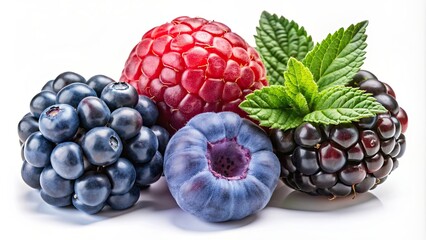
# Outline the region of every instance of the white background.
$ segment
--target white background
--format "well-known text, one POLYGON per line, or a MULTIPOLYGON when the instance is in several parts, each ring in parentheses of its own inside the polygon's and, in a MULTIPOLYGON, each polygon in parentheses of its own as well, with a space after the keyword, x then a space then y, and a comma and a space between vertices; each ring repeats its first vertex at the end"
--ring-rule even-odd
POLYGON ((163 0, 147 1, 29 1, 0 1, 0 27, 1 111, 1 140, 0 201, 1 239, 8 235, 16 239, 87 239, 91 238, 104 239, 197 239, 201 238, 242 239, 248 238, 313 239, 426 239, 425 130, 426 5, 424 0, 384 1, 361 0, 351 1, 267 1, 167 1, 163 0), (165 182, 161 181, 148 191, 143 192, 139 203, 129 211, 102 213, 96 216, 89 216, 71 209, 56 209, 43 203, 37 192, 27 187, 20 178, 20 150, 16 129, 20 117, 29 111, 29 101, 45 82, 68 70, 75 71, 86 77, 101 73, 118 79, 129 52, 147 30, 181 15, 198 16, 225 23, 253 45, 255 30, 262 9, 282 15, 303 25, 316 41, 320 41, 328 33, 366 19, 370 21, 367 31, 368 37, 367 57, 363 68, 371 70, 382 80, 392 85, 396 92, 398 101, 408 112, 410 120, 407 134, 408 148, 397 169, 385 183, 370 193, 359 195, 354 199, 349 198, 330 201, 292 192, 280 183, 269 205, 257 214, 241 221, 219 224, 206 223, 180 210, 168 192, 165 182))

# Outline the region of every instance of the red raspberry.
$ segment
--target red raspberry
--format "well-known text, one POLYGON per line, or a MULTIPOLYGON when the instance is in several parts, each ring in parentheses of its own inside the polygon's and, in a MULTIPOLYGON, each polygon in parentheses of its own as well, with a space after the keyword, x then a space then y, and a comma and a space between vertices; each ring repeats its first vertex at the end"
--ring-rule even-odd
POLYGON ((170 22, 154 28, 144 34, 141 41, 133 48, 126 63, 120 80, 130 83, 138 90, 139 94, 149 96, 156 102, 160 112, 159 123, 172 133, 184 126, 189 119, 202 112, 234 111, 243 117, 247 116, 238 106, 244 99, 247 94, 268 84, 266 80, 266 71, 258 53, 238 35, 232 32, 230 28, 219 22, 206 20, 202 18, 179 17, 170 22))

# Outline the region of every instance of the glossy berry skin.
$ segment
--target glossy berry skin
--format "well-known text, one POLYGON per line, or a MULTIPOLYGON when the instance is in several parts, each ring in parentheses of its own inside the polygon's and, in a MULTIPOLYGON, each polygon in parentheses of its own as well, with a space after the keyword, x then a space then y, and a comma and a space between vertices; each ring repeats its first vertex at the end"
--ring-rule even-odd
POLYGON ((81 176, 84 172, 83 153, 82 149, 77 143, 71 142, 65 142, 57 145, 53 150, 50 156, 50 162, 53 168, 57 174, 66 179, 72 180, 76 179, 81 176))
POLYGON ((146 96, 142 95, 140 95, 138 99, 138 102, 134 108, 139 112, 143 119, 143 125, 149 127, 153 126, 156 122, 158 118, 159 114, 158 108, 152 100, 146 96))
POLYGON ((133 186, 135 182, 136 176, 136 171, 132 163, 128 160, 124 158, 119 158, 116 162, 106 167, 105 171, 107 176, 108 176, 112 186, 111 189, 111 194, 123 194, 129 191, 133 186))
POLYGON ((93 172, 87 172, 80 178, 76 180, 74 187, 75 196, 74 197, 78 199, 81 203, 90 206, 98 206, 106 201, 111 191, 111 184, 108 178, 105 174, 93 172))
POLYGON ((87 130, 89 130, 96 127, 100 127, 105 126, 108 122, 110 118, 111 112, 105 102, 99 98, 90 96, 82 99, 78 105, 77 110, 81 126, 87 130))
POLYGON ((23 180, 26 184, 32 188, 36 189, 40 189, 41 188, 40 183, 40 177, 41 173, 43 170, 43 168, 38 168, 33 166, 26 161, 24 161, 21 170, 21 176, 23 180))
POLYGON ((376 76, 370 72, 361 69, 349 84, 372 94, 388 111, 370 118, 364 118, 357 122, 334 125, 316 125, 308 123, 304 123, 293 129, 284 131, 277 129, 270 130, 270 135, 275 151, 281 163, 281 178, 285 184, 294 189, 313 195, 323 195, 332 199, 336 197, 344 197, 358 193, 363 193, 373 189, 385 181, 391 172, 395 170, 399 164, 398 159, 403 156, 406 145, 406 140, 404 134, 404 125, 409 121, 405 111, 397 104, 394 91, 390 92, 390 86, 378 80, 376 76))
POLYGON ((105 102, 112 112, 113 111, 118 108, 123 107, 129 107, 133 108, 137 104, 138 100, 138 94, 135 88, 129 84, 124 82, 114 82, 104 86, 106 87, 102 90, 100 98, 105 102))
POLYGON ((52 142, 48 140, 43 136, 41 132, 35 132, 29 136, 25 143, 24 150, 24 156, 27 162, 31 164, 32 166, 41 168, 46 166, 50 164, 50 156, 55 146, 52 142))
POLYGON ((33 116, 37 118, 38 118, 43 111, 48 107, 55 104, 56 102, 56 94, 50 91, 41 91, 33 97, 30 103, 30 110, 33 116))
POLYGON ((158 140, 158 151, 162 154, 164 154, 168 141, 169 143, 170 136, 169 132, 164 128, 158 125, 155 125, 151 127, 151 129, 156 136, 158 140))
POLYGON ((53 84, 54 80, 49 80, 49 82, 48 80, 42 88, 41 91, 50 91, 54 93, 56 92, 53 90, 53 84))
POLYGON ((80 83, 84 83, 86 82, 85 78, 78 74, 74 72, 64 72, 60 74, 53 80, 52 84, 52 88, 55 93, 57 93, 66 86, 70 84, 80 82, 80 83))
POLYGON ((117 109, 112 112, 110 116, 108 125, 119 135, 122 140, 126 140, 136 136, 139 132, 143 124, 143 120, 142 117, 138 111, 132 108, 126 107, 122 107, 117 109))
POLYGON ((87 132, 82 140, 81 145, 84 153, 89 162, 94 165, 99 166, 106 166, 112 164, 117 161, 121 154, 123 149, 123 145, 121 140, 117 133, 113 130, 107 127, 98 127, 92 129, 88 132, 87 132))
POLYGON ((19 122, 17 127, 18 135, 20 142, 24 143, 29 136, 33 133, 39 131, 38 120, 38 118, 32 116, 32 114, 28 115, 25 115, 19 122))
POLYGON ((49 195, 43 190, 41 190, 40 193, 40 195, 44 202, 45 202, 50 205, 57 207, 64 207, 68 206, 72 204, 72 194, 68 195, 68 196, 56 198, 49 195))
POLYGON ((96 93, 98 97, 100 97, 103 89, 104 89, 105 86, 111 83, 115 82, 113 79, 107 76, 103 75, 96 75, 87 80, 86 84, 93 89, 96 93))
POLYGON ((163 156, 157 151, 153 158, 148 163, 142 164, 136 164, 135 168, 136 172, 136 184, 141 187, 148 186, 153 183, 160 179, 161 176, 163 172, 163 156))
POLYGON ((138 135, 128 140, 126 143, 124 151, 125 156, 135 164, 143 164, 148 162, 152 160, 157 151, 158 147, 158 140, 156 136, 151 129, 143 126, 139 131, 138 135))
POLYGON ((86 97, 92 96, 96 96, 96 92, 90 87, 87 84, 83 83, 73 83, 71 84, 66 86, 58 92, 56 98, 56 102, 59 104, 66 104, 70 105, 76 109, 81 100, 85 98, 86 97))
POLYGON ((95 214, 99 212, 104 208, 105 204, 103 202, 97 205, 93 206, 87 205, 83 203, 78 199, 74 197, 72 199, 72 203, 75 208, 87 214, 91 215, 95 214))
POLYGON ((203 112, 233 111, 243 116, 247 115, 237 106, 244 100, 245 96, 255 90, 267 85, 265 68, 256 50, 224 24, 216 21, 209 21, 202 18, 179 17, 169 22, 156 27, 144 34, 141 40, 132 50, 125 64, 120 81, 128 82, 136 88, 139 94, 147 96, 155 101, 160 111, 159 124, 171 132, 178 130, 192 117, 203 112))
POLYGON ((76 133, 78 129, 79 125, 79 120, 78 115, 75 109, 71 106, 67 104, 57 104, 49 107, 44 110, 40 116, 39 121, 39 128, 44 137, 53 142, 58 143, 63 142, 72 138, 76 133))
POLYGON ((73 182, 70 180, 65 179, 58 175, 55 171, 51 166, 46 166, 48 167, 45 167, 40 176, 40 184, 45 193, 52 197, 57 198, 59 198, 67 196, 73 193, 73 182))
POLYGON ((279 173, 279 162, 272 150, 272 145, 266 134, 260 127, 232 112, 223 112, 221 113, 202 113, 191 119, 185 127, 181 129, 171 138, 166 150, 164 159, 164 173, 170 190, 178 205, 184 210, 204 220, 212 222, 221 222, 231 220, 241 219, 264 208, 269 200, 277 184, 279 173))
POLYGON ((123 194, 114 195, 110 195, 107 200, 107 203, 112 209, 117 210, 124 210, 129 208, 133 206, 138 200, 140 196, 140 190, 139 188, 135 186, 127 192, 123 194))

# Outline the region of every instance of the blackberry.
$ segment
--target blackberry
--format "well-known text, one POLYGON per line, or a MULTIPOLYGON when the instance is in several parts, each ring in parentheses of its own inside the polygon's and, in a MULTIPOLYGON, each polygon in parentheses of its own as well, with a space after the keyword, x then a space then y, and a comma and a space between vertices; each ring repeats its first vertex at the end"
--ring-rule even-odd
POLYGON ((21 175, 24 182, 32 188, 39 189, 41 198, 45 203, 58 207, 72 205, 77 209, 90 214, 95 214, 108 205, 111 209, 120 210, 132 207, 139 198, 140 190, 157 181, 163 174, 163 154, 170 137, 169 133, 163 128, 157 125, 158 109, 151 99, 138 96, 134 87, 127 83, 114 81, 104 75, 97 75, 86 81, 81 75, 71 72, 61 73, 55 80, 50 80, 43 86, 42 90, 33 97, 30 103, 30 113, 26 114, 18 123, 18 137, 22 145, 21 154, 23 160, 21 175))
POLYGON ((389 112, 372 117, 362 119, 358 122, 335 125, 317 125, 310 123, 303 123, 296 128, 285 131, 274 129, 269 133, 276 153, 281 163, 281 178, 285 184, 294 189, 313 195, 324 195, 331 198, 347 196, 353 194, 367 192, 385 181, 390 173, 397 168, 399 164, 398 159, 403 156, 406 146, 406 140, 404 134, 408 125, 408 118, 406 112, 398 104, 395 98, 395 93, 389 85, 378 80, 374 74, 365 70, 360 70, 348 85, 359 88, 373 95, 389 112))

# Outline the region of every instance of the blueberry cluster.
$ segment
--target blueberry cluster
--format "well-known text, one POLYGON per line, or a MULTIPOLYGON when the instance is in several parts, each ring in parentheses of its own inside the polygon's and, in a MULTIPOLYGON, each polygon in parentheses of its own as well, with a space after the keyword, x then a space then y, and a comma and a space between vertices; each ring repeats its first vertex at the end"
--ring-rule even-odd
POLYGON ((30 105, 30 112, 23 117, 18 125, 18 133, 22 147, 23 163, 21 173, 24 182, 31 187, 40 190, 41 198, 49 204, 60 207, 71 205, 84 212, 91 214, 97 213, 107 205, 116 210, 126 209, 134 205, 139 198, 141 188, 145 188, 159 179, 163 171, 163 156, 170 134, 162 127, 155 125, 159 114, 155 103, 145 96, 139 96, 134 87, 127 83, 115 81, 108 77, 101 75, 94 76, 88 80, 73 72, 64 72, 53 80, 48 81, 41 91, 32 98, 30 105))
POLYGON ((407 113, 398 105, 394 92, 390 86, 380 81, 370 72, 361 69, 355 76, 350 84, 372 94, 389 112, 372 117, 362 119, 358 122, 335 125, 322 125, 310 123, 303 123, 296 128, 285 131, 275 129, 271 133, 271 137, 275 151, 281 162, 281 177, 285 184, 294 189, 314 195, 325 195, 331 198, 347 196, 351 194, 362 193, 374 188, 385 181, 387 177, 398 165, 398 159, 405 153, 406 143, 404 133, 407 129, 408 121, 407 113))

